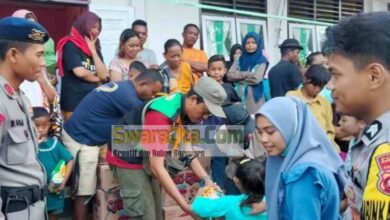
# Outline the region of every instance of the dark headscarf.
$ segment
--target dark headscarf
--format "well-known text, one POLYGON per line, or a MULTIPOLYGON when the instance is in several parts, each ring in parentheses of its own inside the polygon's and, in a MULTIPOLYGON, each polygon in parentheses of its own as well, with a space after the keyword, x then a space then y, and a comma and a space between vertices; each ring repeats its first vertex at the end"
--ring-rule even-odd
MULTIPOLYGON (((249 71, 251 72, 254 67, 263 63, 267 64, 268 62, 267 58, 263 55, 263 52, 264 46, 262 38, 255 32, 250 32, 243 38, 242 43, 243 52, 238 61, 239 63, 240 71, 249 71), (249 38, 253 38, 257 44, 257 49, 255 52, 251 53, 247 52, 245 48, 246 43, 249 38)), ((255 85, 251 85, 251 86, 253 90, 253 97, 255 102, 258 102, 260 100, 264 93, 263 83, 261 81, 259 84, 255 85)), ((244 90, 244 94, 243 101, 245 101, 247 93, 247 87, 245 87, 244 90)))
POLYGON ((236 50, 239 49, 242 51, 243 51, 243 50, 240 44, 236 43, 238 44, 235 44, 231 47, 230 52, 230 58, 229 62, 232 63, 234 62, 234 55, 236 50))
POLYGON ((82 13, 74 23, 73 25, 79 32, 81 34, 84 36, 88 36, 89 38, 89 33, 94 25, 98 22, 99 22, 101 29, 101 18, 96 15, 96 14, 92 12, 87 11, 83 13, 82 13))
POLYGON ((259 64, 266 63, 268 62, 262 51, 263 51, 264 47, 263 41, 261 37, 255 32, 250 32, 243 38, 242 43, 243 52, 239 59, 239 64, 241 72, 242 71, 251 71, 253 67, 254 67, 259 64), (249 38, 253 38, 257 44, 257 50, 253 53, 248 53, 245 49, 245 45, 247 41, 249 38))
MULTIPOLYGON (((57 51, 58 55, 57 64, 59 70, 59 74, 62 78, 64 76, 63 61, 63 49, 66 43, 73 42, 84 54, 88 56, 92 56, 92 54, 88 47, 85 37, 90 37, 90 32, 93 27, 98 21, 100 25, 100 29, 102 28, 101 23, 101 19, 95 13, 87 11, 80 15, 73 25, 69 36, 66 36, 59 40, 57 47, 57 51)), ((99 39, 97 39, 95 44, 97 52, 100 52, 101 48, 99 39)))
MULTIPOLYGON (((82 36, 85 36, 90 37, 90 32, 94 25, 98 22, 100 25, 100 32, 102 28, 102 25, 101 18, 94 13, 92 12, 87 11, 83 13, 82 13, 74 23, 73 26, 82 36)), ((96 44, 96 48, 99 52, 101 48, 100 46, 100 42, 99 39, 97 39, 96 44)))

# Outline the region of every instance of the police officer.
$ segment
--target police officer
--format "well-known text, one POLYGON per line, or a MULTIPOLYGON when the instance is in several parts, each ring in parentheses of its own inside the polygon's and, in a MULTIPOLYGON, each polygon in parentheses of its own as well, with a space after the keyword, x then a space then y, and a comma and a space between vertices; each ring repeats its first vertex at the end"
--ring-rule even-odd
POLYGON ((364 121, 367 125, 360 139, 350 148, 351 167, 346 185, 344 189, 349 207, 343 216, 345 220, 369 220, 390 219, 390 58, 390 12, 375 12, 353 16, 328 29, 326 33, 325 50, 331 52, 328 63, 332 78, 327 86, 331 90, 336 106, 336 111, 344 114, 353 116, 364 121))
POLYGON ((42 72, 45 65, 44 58, 44 44, 49 38, 47 30, 37 23, 21 18, 11 17, 7 17, 0 20, 0 132, 0 183, 1 191, 0 206, 1 208, 0 219, 17 220, 23 219, 38 220, 46 219, 45 208, 45 188, 46 182, 44 169, 38 160, 37 155, 38 146, 35 128, 31 120, 30 107, 26 97, 19 88, 20 84, 25 80, 32 81, 36 80, 42 72))

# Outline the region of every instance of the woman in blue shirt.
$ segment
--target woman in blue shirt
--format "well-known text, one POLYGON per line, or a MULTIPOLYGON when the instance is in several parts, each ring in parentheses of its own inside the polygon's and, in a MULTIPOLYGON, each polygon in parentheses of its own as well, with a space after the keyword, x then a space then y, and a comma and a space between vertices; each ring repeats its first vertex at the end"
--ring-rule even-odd
POLYGON ((274 220, 293 220, 297 219, 302 220, 318 220, 322 219, 331 220, 337 220, 339 217, 340 203, 340 194, 344 186, 346 176, 342 160, 332 146, 326 135, 310 111, 306 104, 298 99, 291 97, 278 97, 271 100, 264 105, 256 115, 256 129, 259 134, 261 142, 268 154, 266 166, 266 184, 267 210, 268 218, 274 220))
MULTIPOLYGON (((225 220, 266 220, 267 218, 265 211, 264 192, 264 168, 262 162, 258 160, 245 159, 239 163, 234 180, 236 185, 242 193, 241 195, 222 196, 218 198, 206 198, 202 196, 196 197, 192 204, 192 211, 201 217, 224 217, 225 220)), ((199 190, 198 194, 203 194, 204 188, 199 190)))

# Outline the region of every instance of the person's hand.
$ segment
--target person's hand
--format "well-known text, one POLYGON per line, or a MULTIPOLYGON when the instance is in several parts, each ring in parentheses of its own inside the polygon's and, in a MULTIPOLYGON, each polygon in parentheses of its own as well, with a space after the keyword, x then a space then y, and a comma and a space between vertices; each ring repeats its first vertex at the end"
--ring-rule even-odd
POLYGON ((221 188, 214 182, 209 178, 204 178, 206 188, 207 187, 212 187, 221 192, 222 192, 221 188))
POLYGON ((39 75, 37 79, 37 82, 41 85, 46 83, 47 82, 45 78, 44 74, 46 74, 46 68, 43 68, 43 69, 39 75))
POLYGON ((49 75, 49 81, 52 86, 56 86, 58 83, 57 77, 53 75, 49 75))
POLYGON ((151 69, 158 70, 159 68, 160 67, 156 64, 153 64, 148 67, 151 69))
POLYGON ((345 198, 341 200, 340 203, 340 213, 346 212, 345 211, 349 206, 347 198, 345 198))
POLYGON ((57 193, 59 193, 63 191, 65 187, 65 182, 63 182, 60 186, 55 189, 57 193))
POLYGON ((190 205, 186 204, 185 206, 181 207, 183 211, 190 215, 192 215, 190 216, 197 220, 201 220, 203 218, 201 218, 193 212, 192 211, 192 210, 190 205))
POLYGON ((200 79, 203 75, 203 73, 202 72, 198 72, 194 69, 192 67, 192 72, 196 74, 194 75, 197 75, 200 79))
POLYGON ((47 139, 47 136, 45 135, 39 135, 38 138, 38 144, 42 143, 43 142, 47 139))
POLYGON ((203 195, 205 191, 208 187, 209 186, 204 186, 206 187, 202 187, 197 190, 196 196, 203 196, 203 195))
POLYGON ((93 36, 91 33, 89 37, 86 36, 84 37, 87 43, 87 45, 89 49, 92 53, 96 52, 96 46, 95 44, 97 40, 97 37, 93 37, 93 36))
POLYGON ((214 185, 205 186, 198 189, 197 194, 196 192, 196 196, 203 196, 206 190, 211 189, 209 188, 213 188, 216 191, 223 193, 223 192, 220 188, 219 186, 214 183, 214 185))
POLYGON ((263 201, 259 203, 256 203, 252 204, 251 216, 252 215, 253 215, 261 213, 265 211, 266 209, 266 205, 264 201, 263 201))

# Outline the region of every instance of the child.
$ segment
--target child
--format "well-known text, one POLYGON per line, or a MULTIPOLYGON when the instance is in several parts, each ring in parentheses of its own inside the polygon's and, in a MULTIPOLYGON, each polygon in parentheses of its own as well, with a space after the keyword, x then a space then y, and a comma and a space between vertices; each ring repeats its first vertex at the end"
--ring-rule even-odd
MULTIPOLYGON (((207 71, 208 76, 212 78, 222 85, 227 95, 226 99, 223 104, 226 105, 237 102, 241 102, 241 100, 234 88, 230 83, 225 83, 223 80, 227 72, 226 63, 223 55, 213 55, 208 61, 208 73, 207 71)), ((212 156, 211 172, 213 180, 223 189, 225 189, 225 184, 226 178, 225 171, 224 173, 228 161, 228 157, 222 157, 223 154, 218 150, 216 146, 212 150, 213 158, 212 156)), ((203 125, 220 125, 224 124, 224 119, 214 116, 212 116, 203 122, 203 125)))
POLYGON ((147 69, 143 63, 139 61, 134 61, 130 64, 129 68, 128 77, 128 79, 132 80, 136 78, 139 74, 147 70, 147 69))
MULTIPOLYGON (((303 100, 309 107, 311 111, 332 142, 334 141, 335 133, 335 129, 332 123, 333 115, 331 106, 327 100, 323 97, 319 95, 320 91, 323 89, 330 79, 330 75, 327 69, 321 64, 315 64, 310 66, 304 76, 303 83, 303 87, 297 90, 288 92, 286 95, 289 96, 296 96, 303 100)), ((338 150, 338 146, 334 143, 334 147, 336 145, 338 150)))
POLYGON ((264 193, 265 189, 264 182, 264 168, 262 162, 255 160, 245 159, 239 163, 234 180, 234 182, 241 192, 241 195, 227 196, 222 196, 215 198, 206 198, 201 196, 207 188, 202 188, 198 191, 198 195, 194 200, 191 207, 193 212, 201 217, 223 217, 227 220, 251 220, 249 219, 263 220, 267 219, 265 208, 264 193))
POLYGON ((64 202, 64 195, 63 190, 68 179, 72 171, 73 166, 74 162, 72 157, 70 153, 66 150, 62 143, 55 139, 48 137, 48 131, 50 127, 50 116, 46 109, 42 107, 33 107, 33 119, 38 131, 38 136, 39 148, 38 157, 44 167, 46 171, 47 177, 47 182, 50 186, 53 171, 57 165, 62 159, 66 164, 66 171, 65 175, 61 184, 53 189, 55 192, 49 192, 47 196, 47 208, 50 220, 58 219, 55 216, 63 212, 64 202))
POLYGON ((230 83, 225 83, 223 80, 227 72, 227 67, 226 69, 227 64, 224 58, 224 56, 220 55, 215 55, 211 57, 210 57, 208 61, 208 73, 207 71, 208 76, 212 78, 222 85, 222 86, 227 94, 227 97, 224 104, 230 103, 241 102, 241 99, 233 87, 230 83))
POLYGON ((351 149, 356 142, 359 138, 365 126, 365 125, 364 121, 358 119, 352 116, 342 115, 339 122, 340 128, 341 133, 342 132, 343 136, 347 137, 352 136, 352 139, 350 140, 348 153, 345 160, 345 164, 347 172, 350 173, 351 165, 350 155, 351 149))
MULTIPOLYGON (((306 59, 306 69, 310 67, 311 65, 318 64, 324 65, 324 67, 328 69, 327 63, 327 59, 322 53, 317 51, 317 52, 310 53, 306 59)), ((325 86, 323 90, 320 93, 321 96, 325 97, 327 101, 331 104, 333 103, 333 99, 331 93, 331 91, 325 86)))

